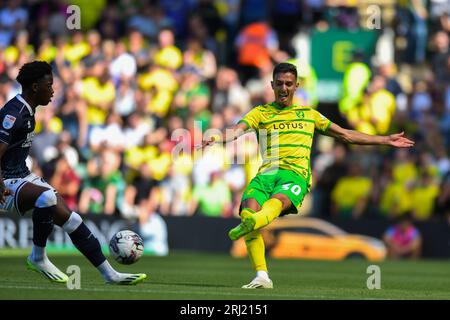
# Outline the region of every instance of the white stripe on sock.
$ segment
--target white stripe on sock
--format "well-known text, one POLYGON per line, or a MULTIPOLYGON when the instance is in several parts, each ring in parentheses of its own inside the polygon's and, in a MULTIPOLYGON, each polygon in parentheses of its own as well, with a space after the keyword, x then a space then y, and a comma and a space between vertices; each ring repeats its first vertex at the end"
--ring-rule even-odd
POLYGON ((78 213, 74 212, 72 212, 68 220, 64 223, 62 227, 64 231, 65 231, 69 234, 70 234, 74 231, 80 226, 83 221, 81 217, 78 213))

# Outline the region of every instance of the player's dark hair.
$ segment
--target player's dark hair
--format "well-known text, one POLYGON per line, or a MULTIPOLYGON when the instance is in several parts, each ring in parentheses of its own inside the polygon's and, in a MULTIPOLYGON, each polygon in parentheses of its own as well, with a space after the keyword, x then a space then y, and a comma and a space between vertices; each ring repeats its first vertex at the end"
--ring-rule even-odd
POLYGON ((279 73, 287 73, 289 72, 295 75, 295 79, 297 79, 297 70, 296 66, 290 63, 287 63, 283 62, 285 63, 280 63, 276 65, 273 71, 273 78, 275 78, 275 75, 279 73))
POLYGON ((32 61, 34 62, 27 63, 22 66, 16 79, 21 85, 23 89, 24 88, 28 87, 42 78, 46 75, 52 75, 52 67, 47 62, 43 61, 32 61))

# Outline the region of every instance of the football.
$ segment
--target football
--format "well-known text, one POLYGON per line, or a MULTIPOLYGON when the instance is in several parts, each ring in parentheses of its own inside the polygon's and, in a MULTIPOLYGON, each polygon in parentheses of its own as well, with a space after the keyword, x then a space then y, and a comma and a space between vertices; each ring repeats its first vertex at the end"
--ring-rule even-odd
POLYGON ((143 253, 144 247, 142 238, 136 233, 132 231, 128 230, 123 230, 118 232, 112 237, 110 241, 109 246, 110 255, 118 262, 122 264, 133 264, 139 260, 143 253))

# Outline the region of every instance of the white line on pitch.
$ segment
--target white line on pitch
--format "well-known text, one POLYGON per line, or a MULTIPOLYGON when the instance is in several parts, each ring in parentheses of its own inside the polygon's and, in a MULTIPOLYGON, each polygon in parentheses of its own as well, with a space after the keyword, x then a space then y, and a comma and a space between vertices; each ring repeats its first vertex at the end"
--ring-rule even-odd
MULTIPOLYGON (((220 292, 216 292, 186 291, 180 291, 162 290, 160 288, 153 290, 139 289, 120 289, 110 288, 106 289, 98 288, 82 288, 78 291, 83 292, 89 291, 100 292, 124 292, 147 293, 159 293, 157 294, 166 293, 172 294, 203 295, 212 295, 237 296, 266 297, 269 299, 272 297, 283 297, 292 299, 292 295, 284 294, 270 293, 272 294, 254 294, 246 292, 247 293, 220 292)), ((69 290, 64 287, 44 287, 28 286, 6 285, 0 285, 0 288, 7 289, 20 289, 43 290, 73 291, 75 292, 79 290, 69 290)), ((313 299, 329 299, 333 297, 327 296, 316 296, 308 295, 306 296, 296 296, 296 299, 300 298, 313 299)))

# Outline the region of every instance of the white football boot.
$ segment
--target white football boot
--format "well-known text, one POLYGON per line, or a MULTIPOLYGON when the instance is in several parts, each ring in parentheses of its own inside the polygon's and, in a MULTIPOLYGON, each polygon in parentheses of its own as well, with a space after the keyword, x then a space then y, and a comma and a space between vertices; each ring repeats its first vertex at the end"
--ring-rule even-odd
POLYGON ((106 281, 106 284, 127 285, 134 285, 141 282, 147 278, 147 275, 142 273, 140 274, 119 273, 118 273, 113 277, 113 278, 106 281))
POLYGON ((62 283, 67 283, 68 279, 68 276, 57 268, 45 255, 42 260, 38 261, 33 261, 30 256, 27 259, 27 267, 28 269, 42 274, 48 279, 53 282, 62 283))
POLYGON ((272 280, 257 276, 248 284, 241 287, 244 289, 273 289, 273 284, 272 280))

